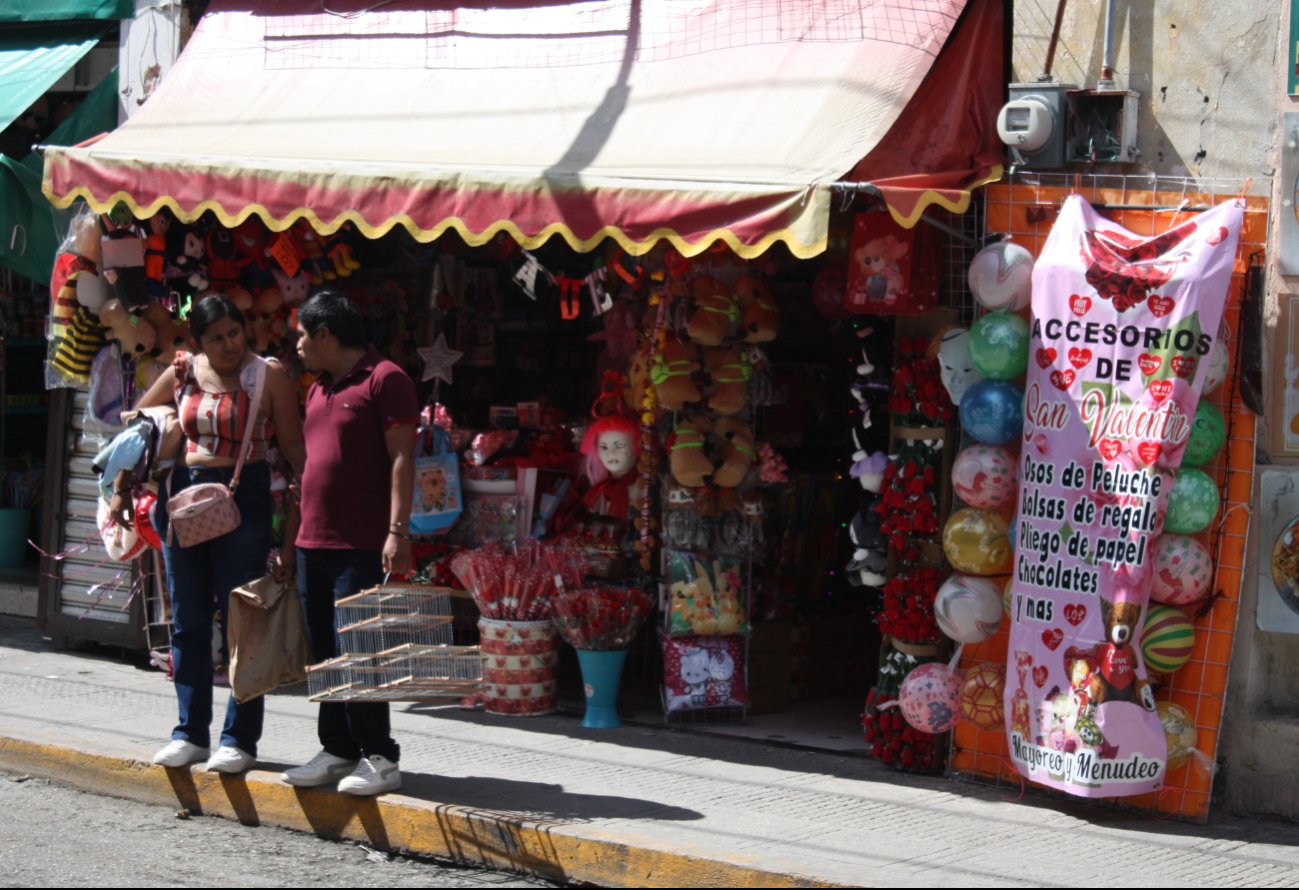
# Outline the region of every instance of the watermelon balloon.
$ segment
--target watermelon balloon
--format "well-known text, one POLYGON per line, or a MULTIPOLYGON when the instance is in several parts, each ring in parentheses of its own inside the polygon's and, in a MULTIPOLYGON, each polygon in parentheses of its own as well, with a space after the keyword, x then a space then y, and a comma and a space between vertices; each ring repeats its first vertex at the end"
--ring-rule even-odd
POLYGON ((1141 642, 1142 657, 1147 668, 1168 675, 1183 666, 1191 658, 1195 637, 1194 628, 1190 620, 1179 610, 1170 606, 1154 604, 1149 607, 1145 620, 1141 642))
POLYGON ((967 506, 995 510, 1014 504, 1018 489, 1018 461, 1008 448, 985 445, 972 445, 961 451, 954 460, 952 468, 952 484, 957 495, 967 506))

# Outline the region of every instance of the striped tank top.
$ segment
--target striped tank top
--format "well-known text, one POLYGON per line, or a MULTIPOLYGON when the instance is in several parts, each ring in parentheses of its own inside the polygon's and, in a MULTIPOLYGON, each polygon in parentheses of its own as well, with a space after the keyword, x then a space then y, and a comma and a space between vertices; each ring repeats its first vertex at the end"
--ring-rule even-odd
MULTIPOLYGON (((247 364, 241 377, 242 388, 236 392, 210 392, 202 389, 195 376, 192 355, 178 351, 174 363, 177 381, 175 391, 180 425, 186 439, 186 452, 237 460, 247 422, 255 364, 247 364)), ((265 459, 268 439, 274 434, 269 419, 264 413, 252 432, 252 446, 247 461, 252 462, 265 459)))

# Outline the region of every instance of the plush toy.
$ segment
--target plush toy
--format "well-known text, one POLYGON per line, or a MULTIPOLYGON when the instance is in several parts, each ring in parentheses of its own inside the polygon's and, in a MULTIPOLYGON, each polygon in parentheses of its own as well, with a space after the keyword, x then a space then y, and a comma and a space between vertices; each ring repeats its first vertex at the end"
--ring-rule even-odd
POLYGON ((706 415, 696 414, 683 419, 668 438, 669 466, 672 477, 681 485, 693 488, 700 487, 713 472, 713 465, 705 450, 707 439, 711 424, 706 415))
POLYGON ((149 233, 146 238, 144 247, 146 286, 147 292, 152 300, 166 300, 171 294, 165 280, 168 253, 167 248, 167 234, 173 221, 172 213, 165 208, 160 208, 148 221, 149 233))
POLYGON ((202 292, 208 289, 210 282, 208 275, 206 247, 204 241, 195 230, 189 230, 184 233, 182 251, 172 259, 172 263, 167 274, 167 278, 172 287, 180 291, 193 294, 202 292))
POLYGON ((661 353, 655 356, 650 369, 650 378, 655 388, 658 403, 662 408, 675 411, 683 408, 686 404, 698 401, 702 398, 702 393, 694 379, 694 374, 700 367, 693 346, 671 334, 667 334, 661 353))
POLYGON ((267 250, 267 231, 261 220, 254 216, 247 219, 233 231, 233 242, 241 258, 240 284, 255 295, 265 288, 274 286, 274 278, 271 269, 272 262, 267 250))
POLYGON ((707 400, 709 409, 720 415, 733 415, 742 410, 746 404, 748 385, 751 374, 747 353, 734 348, 717 347, 704 349, 704 359, 711 383, 707 400))
POLYGON ((731 331, 732 325, 739 320, 739 310, 728 288, 720 281, 710 276, 698 276, 693 283, 693 303, 686 324, 687 335, 691 341, 699 345, 715 347, 721 345, 731 331))
POLYGON ((713 483, 722 488, 735 488, 744 480, 755 458, 755 445, 752 432, 748 425, 733 417, 723 417, 713 422, 712 433, 721 443, 717 450, 719 463, 712 476, 713 483))
POLYGON ((678 550, 701 550, 701 519, 697 504, 696 498, 701 489, 684 486, 674 482, 668 481, 663 499, 663 545, 669 549, 678 550))
POLYGON ((252 311, 255 300, 253 294, 243 287, 237 284, 227 287, 225 294, 247 318, 252 311))
POLYGON ((332 263, 325 259, 323 240, 306 219, 298 219, 290 231, 303 257, 299 274, 305 274, 312 285, 320 285, 324 283, 326 270, 331 280, 335 277, 332 263))
MULTIPOLYGON (((298 306, 306 300, 311 282, 307 274, 302 271, 291 277, 276 268, 271 270, 284 305, 288 307, 298 306)), ((388 304, 387 312, 394 313, 398 311, 398 307, 394 304, 388 304)))
POLYGON ((779 327, 779 313, 773 297, 765 284, 759 279, 745 274, 735 283, 735 292, 740 306, 740 335, 746 343, 760 343, 772 341, 776 338, 779 327))
POLYGON ((1137 660, 1134 637, 1142 627, 1142 603, 1129 600, 1111 600, 1103 598, 1101 603, 1103 621, 1108 641, 1098 645, 1094 651, 1096 667, 1089 689, 1089 700, 1097 707, 1107 701, 1123 701, 1137 703, 1150 712, 1156 709, 1150 682, 1137 676, 1137 660))
POLYGON ((270 350, 272 343, 279 343, 287 330, 287 324, 281 309, 283 305, 283 297, 278 288, 268 287, 255 297, 251 312, 247 317, 256 351, 264 354, 270 350))
POLYGON ((229 295, 232 289, 236 287, 242 270, 248 261, 236 246, 234 233, 229 229, 219 226, 213 226, 208 232, 205 239, 210 287, 215 290, 229 295))
POLYGON ((155 344, 150 352, 155 361, 170 366, 174 360, 176 351, 186 347, 189 336, 189 328, 187 323, 177 319, 176 315, 160 303, 155 301, 145 308, 142 318, 155 328, 155 344))
POLYGON ((324 248, 327 264, 324 268, 324 277, 330 281, 335 277, 346 278, 362 266, 355 258, 353 242, 355 235, 355 227, 350 223, 345 223, 338 231, 326 238, 324 248))
POLYGON ((149 356, 156 345, 156 331, 151 323, 127 311, 119 299, 114 298, 106 302, 99 313, 100 324, 109 330, 108 339, 117 342, 123 354, 130 357, 139 358, 149 356))

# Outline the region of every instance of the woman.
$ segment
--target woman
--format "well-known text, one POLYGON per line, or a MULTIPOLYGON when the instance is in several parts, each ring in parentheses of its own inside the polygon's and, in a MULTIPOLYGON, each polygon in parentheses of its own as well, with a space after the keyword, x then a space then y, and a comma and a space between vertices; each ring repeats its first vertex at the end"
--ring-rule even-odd
MULTIPOLYGON (((263 360, 249 350, 244 315, 230 299, 215 294, 200 301, 189 316, 192 341, 199 351, 191 355, 182 352, 138 403, 137 408, 175 405, 186 442, 173 474, 162 484, 155 525, 164 542, 167 583, 172 605, 172 668, 179 705, 179 720, 170 742, 155 754, 153 763, 178 768, 207 758, 207 770, 239 774, 254 765, 263 721, 264 702, 261 696, 238 704, 231 695, 218 750, 208 757, 213 691, 212 648, 214 609, 226 614, 230 590, 265 574, 270 543, 273 507, 270 491, 270 471, 264 458, 271 435, 297 475, 302 471, 304 456, 297 388, 277 362, 263 360), (230 483, 248 422, 249 405, 259 363, 267 365, 259 421, 253 428, 251 449, 234 494, 241 520, 239 527, 217 538, 187 548, 167 535, 165 500, 192 485, 211 482, 230 483)), ((116 521, 129 526, 133 479, 118 477, 110 507, 116 521)), ((289 544, 273 568, 278 580, 289 578, 296 559, 289 544)))

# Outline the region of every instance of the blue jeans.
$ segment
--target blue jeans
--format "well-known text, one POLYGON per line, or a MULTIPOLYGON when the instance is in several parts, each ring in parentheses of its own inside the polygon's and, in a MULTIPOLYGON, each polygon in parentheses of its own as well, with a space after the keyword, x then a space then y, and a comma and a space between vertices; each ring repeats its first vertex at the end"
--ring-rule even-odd
MULTIPOLYGON (((173 676, 179 704, 179 721, 171 737, 208 748, 213 705, 213 622, 216 609, 226 617, 230 590, 266 574, 273 513, 268 464, 260 462, 245 465, 234 497, 242 519, 238 529, 193 547, 180 547, 178 540, 167 546, 167 520, 164 502, 159 501, 157 529, 163 540, 167 582, 172 608, 172 656, 173 676)), ((261 696, 239 704, 231 694, 220 744, 233 746, 255 757, 263 726, 264 702, 261 696)), ((229 483, 234 468, 177 467, 171 479, 171 495, 195 484, 211 482, 229 483)))
MULTIPOLYGON (((335 624, 335 601, 381 583, 383 578, 382 555, 379 551, 359 550, 305 549, 300 547, 297 551, 299 592, 302 600, 310 642, 316 662, 334 657, 339 650, 335 624)), ((385 702, 321 702, 318 720, 318 735, 324 751, 354 761, 363 756, 380 755, 395 763, 399 760, 400 748, 390 736, 389 705, 385 702)))

